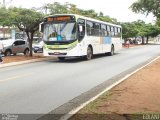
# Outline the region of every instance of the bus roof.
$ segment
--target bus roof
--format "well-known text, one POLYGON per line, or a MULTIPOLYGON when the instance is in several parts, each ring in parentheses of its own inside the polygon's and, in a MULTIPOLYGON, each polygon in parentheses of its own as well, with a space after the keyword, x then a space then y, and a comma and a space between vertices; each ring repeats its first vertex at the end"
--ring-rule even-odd
POLYGON ((111 23, 102 21, 95 19, 87 17, 81 15, 73 14, 53 14, 55 15, 50 15, 46 17, 45 18, 53 16, 57 16, 66 15, 71 15, 77 17, 75 18, 80 18, 88 20, 95 22, 96 22, 109 25, 118 27, 122 28, 120 27, 122 26, 111 23))

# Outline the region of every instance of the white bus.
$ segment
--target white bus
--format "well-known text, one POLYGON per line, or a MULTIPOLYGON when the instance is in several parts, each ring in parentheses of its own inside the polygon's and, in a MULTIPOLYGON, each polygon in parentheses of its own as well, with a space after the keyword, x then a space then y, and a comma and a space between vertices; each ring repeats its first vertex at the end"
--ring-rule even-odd
POLYGON ((40 31, 43 32, 43 36, 44 44, 43 52, 44 56, 55 56, 59 58, 59 60, 63 60, 67 57, 73 57, 71 56, 78 57, 83 56, 88 60, 89 60, 96 54, 106 53, 110 55, 113 55, 115 51, 121 50, 122 46, 122 41, 121 43, 122 37, 122 29, 120 25, 116 25, 111 23, 105 22, 90 18, 78 15, 72 14, 60 14, 58 15, 54 15, 46 17, 44 19, 43 23, 40 24, 40 31))

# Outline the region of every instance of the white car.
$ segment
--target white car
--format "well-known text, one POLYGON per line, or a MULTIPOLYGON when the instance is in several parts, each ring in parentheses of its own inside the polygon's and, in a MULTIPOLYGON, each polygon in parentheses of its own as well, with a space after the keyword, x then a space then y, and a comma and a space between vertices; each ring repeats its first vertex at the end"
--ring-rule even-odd
POLYGON ((34 44, 33 43, 33 47, 32 47, 34 52, 36 53, 39 52, 43 52, 43 46, 44 42, 42 41, 38 42, 40 43, 34 44))

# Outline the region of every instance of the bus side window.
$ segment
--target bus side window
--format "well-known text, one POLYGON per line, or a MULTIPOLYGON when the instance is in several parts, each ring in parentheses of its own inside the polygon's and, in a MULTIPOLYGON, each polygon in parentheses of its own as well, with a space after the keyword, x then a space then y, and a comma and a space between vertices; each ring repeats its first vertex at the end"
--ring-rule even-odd
POLYGON ((80 41, 84 38, 85 34, 85 20, 83 19, 78 19, 77 24, 78 22, 77 26, 78 24, 77 30, 78 28, 78 40, 80 41))
POLYGON ((111 36, 114 37, 115 35, 115 31, 113 26, 111 26, 111 36))
POLYGON ((86 25, 87 33, 88 36, 94 36, 94 23, 90 21, 87 21, 86 25))
POLYGON ((111 31, 111 26, 107 25, 107 34, 108 36, 112 36, 111 31))
POLYGON ((121 37, 121 28, 118 28, 118 37, 121 37))
POLYGON ((102 24, 101 25, 101 35, 102 37, 106 37, 107 35, 107 30, 106 25, 102 24))
POLYGON ((95 23, 94 26, 94 36, 100 36, 100 24, 99 23, 95 23))

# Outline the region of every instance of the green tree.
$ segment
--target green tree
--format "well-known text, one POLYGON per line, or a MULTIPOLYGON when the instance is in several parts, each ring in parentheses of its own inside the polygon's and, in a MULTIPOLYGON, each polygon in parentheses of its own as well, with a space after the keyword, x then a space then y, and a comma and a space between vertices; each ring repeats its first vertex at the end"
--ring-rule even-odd
POLYGON ((160 18, 160 0, 137 0, 137 2, 135 2, 131 5, 130 9, 131 8, 133 12, 140 13, 148 15, 149 13, 153 13, 153 15, 154 15, 158 18, 160 18))
POLYGON ((1 11, 0 14, 0 25, 3 26, 9 26, 10 24, 10 19, 8 19, 9 15, 9 13, 7 9, 3 7, 1 7, 0 10, 1 11))
POLYGON ((80 11, 77 7, 76 5, 66 2, 65 5, 67 7, 68 13, 73 14, 79 14, 80 16, 80 11))
POLYGON ((135 24, 127 22, 128 23, 121 23, 122 27, 122 38, 126 40, 128 38, 132 38, 137 36, 138 32, 137 28, 136 28, 135 24))
POLYGON ((5 27, 9 27, 8 28, 11 26, 11 21, 10 17, 9 19, 10 15, 8 11, 5 7, 0 7, 0 12, 1 10, 0 15, 0 26, 2 26, 3 37, 5 38, 6 30, 5 32, 5 27))
POLYGON ((146 29, 145 25, 146 25, 144 21, 140 20, 138 20, 134 22, 133 23, 135 27, 136 30, 137 28, 137 32, 138 30, 137 36, 141 36, 142 40, 142 44, 144 44, 144 40, 145 36, 147 33, 145 27, 146 29))
POLYGON ((110 16, 106 16, 101 12, 98 14, 95 10, 91 9, 89 10, 85 10, 77 8, 77 6, 73 4, 66 2, 65 4, 61 4, 57 2, 52 3, 54 4, 48 4, 44 6, 44 9, 48 8, 47 9, 49 10, 49 14, 53 15, 54 14, 66 14, 64 13, 77 14, 82 15, 88 17, 89 17, 100 20, 107 22, 118 23, 116 19, 112 18, 108 17, 110 16))
POLYGON ((98 15, 93 9, 87 10, 80 9, 80 14, 87 17, 94 18, 96 19, 98 15))
POLYGON ((137 21, 125 23, 121 23, 123 29, 122 32, 122 37, 125 39, 130 38, 131 36, 131 38, 135 37, 136 38, 137 36, 141 36, 142 38, 142 44, 144 44, 144 38, 147 38, 146 41, 147 44, 148 42, 149 37, 153 37, 157 36, 160 32, 160 29, 157 25, 147 24, 143 21, 141 20, 137 20, 137 21))
POLYGON ((54 4, 47 4, 47 7, 49 11, 49 14, 53 14, 51 15, 56 14, 63 14, 68 13, 67 4, 63 5, 57 2, 52 3, 54 4))
POLYGON ((148 24, 146 26, 146 35, 147 41, 145 42, 149 43, 148 42, 149 37, 155 37, 160 34, 160 27, 156 25, 148 24))
POLYGON ((29 45, 30 51, 30 56, 32 56, 32 45, 34 33, 38 30, 40 22, 42 22, 43 16, 44 15, 40 13, 35 11, 36 10, 21 8, 12 8, 8 9, 13 12, 9 12, 11 13, 13 18, 14 18, 13 24, 15 24, 20 30, 25 32, 28 38, 29 45))
POLYGON ((142 44, 144 44, 144 37, 148 38, 146 39, 146 43, 148 43, 149 36, 150 37, 156 37, 159 33, 160 35, 160 29, 157 25, 153 25, 149 23, 150 24, 145 24, 145 22, 140 20, 139 19, 136 23, 135 21, 135 24, 138 30, 139 30, 138 35, 139 36, 143 37, 142 38, 142 44))

